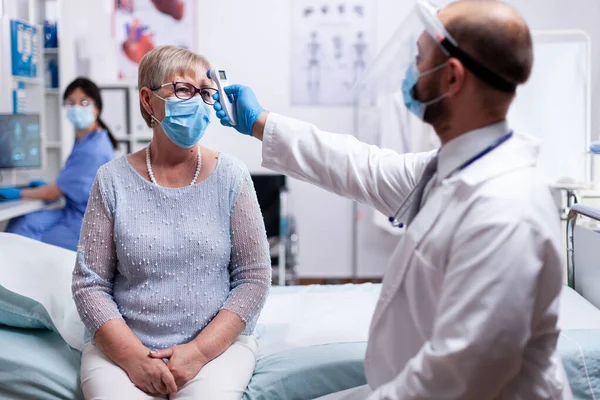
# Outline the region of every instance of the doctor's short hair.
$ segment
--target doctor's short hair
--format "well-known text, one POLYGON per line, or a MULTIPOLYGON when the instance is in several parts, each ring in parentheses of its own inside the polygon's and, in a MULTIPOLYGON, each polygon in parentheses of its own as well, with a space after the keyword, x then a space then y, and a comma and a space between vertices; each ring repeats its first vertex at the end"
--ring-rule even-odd
MULTIPOLYGON (((193 75, 206 73, 211 67, 210 62, 206 58, 187 49, 169 45, 157 47, 145 54, 139 65, 138 76, 138 88, 142 89, 143 87, 154 88, 166 83, 173 77, 177 75, 193 75)), ((151 125, 151 117, 140 103, 140 110, 142 115, 149 128, 151 125)))
MULTIPOLYGON (((521 85, 527 82, 531 74, 534 60, 533 43, 531 33, 525 21, 512 7, 508 6, 517 14, 520 21, 515 21, 511 24, 502 24, 502 20, 488 19, 480 20, 467 15, 455 18, 446 24, 446 29, 458 43, 460 47, 479 62, 488 68, 514 84, 521 85)), ((491 0, 462 0, 473 4, 502 3, 491 0)))

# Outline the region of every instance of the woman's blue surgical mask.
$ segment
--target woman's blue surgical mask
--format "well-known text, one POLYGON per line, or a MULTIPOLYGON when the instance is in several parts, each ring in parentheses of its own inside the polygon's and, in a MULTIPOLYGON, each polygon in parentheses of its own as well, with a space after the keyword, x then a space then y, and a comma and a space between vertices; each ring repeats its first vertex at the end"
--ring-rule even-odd
POLYGON ((408 110, 418 117, 421 120, 423 120, 427 106, 439 102, 448 95, 444 94, 427 102, 422 102, 414 97, 414 91, 420 77, 422 77, 439 70, 445 67, 448 63, 448 61, 421 74, 416 63, 417 62, 412 62, 407 69, 406 75, 402 84, 402 89, 404 98, 404 102, 408 110))
POLYGON ((210 108, 205 104, 200 96, 196 96, 188 100, 183 101, 175 97, 164 98, 157 96, 165 101, 165 116, 161 123, 153 116, 151 117, 160 123, 166 134, 173 143, 179 147, 184 148, 189 148, 195 145, 203 136, 210 123, 210 108))
POLYGON ((72 105, 66 106, 66 115, 68 120, 74 125, 77 130, 84 130, 88 128, 95 122, 97 118, 94 112, 96 107, 92 104, 86 106, 76 105, 72 105))

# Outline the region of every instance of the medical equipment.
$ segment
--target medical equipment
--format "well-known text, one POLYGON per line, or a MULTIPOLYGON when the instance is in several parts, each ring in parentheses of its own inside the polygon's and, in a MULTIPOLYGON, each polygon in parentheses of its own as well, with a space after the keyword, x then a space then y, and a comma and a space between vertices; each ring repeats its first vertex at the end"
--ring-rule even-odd
MULTIPOLYGON (((417 189, 419 186, 418 184, 409 194, 405 201, 400 206, 398 210, 394 216, 390 217, 390 221, 393 226, 401 228, 405 225, 401 220, 402 217, 406 217, 406 212, 410 209, 416 199, 415 196, 417 189)), ((513 132, 511 131, 497 140, 478 154, 468 160, 456 169, 456 172, 463 170, 495 149, 508 140, 513 136, 513 132)))
POLYGON ((297 284, 298 280, 297 272, 298 256, 298 237, 294 215, 290 210, 288 190, 285 176, 277 174, 260 174, 251 176, 265 225, 270 251, 270 255, 273 268, 272 275, 272 284, 281 286, 297 284))
POLYGON ((598 266, 600 262, 600 254, 598 250, 600 247, 600 210, 587 206, 576 204, 569 211, 567 223, 567 260, 568 284, 580 294, 587 299, 596 307, 600 307, 600 297, 598 289, 600 282, 600 275, 598 272, 598 266))
POLYGON ((40 149, 41 145, 40 128, 40 116, 36 114, 0 114, 0 169, 27 168, 37 168, 41 167, 41 160, 40 149))
POLYGON ((207 74, 208 78, 212 80, 216 83, 219 95, 219 100, 224 110, 229 118, 229 124, 234 127, 237 123, 237 120, 233 101, 233 96, 228 96, 225 92, 225 87, 230 85, 226 71, 222 69, 210 69, 207 74))

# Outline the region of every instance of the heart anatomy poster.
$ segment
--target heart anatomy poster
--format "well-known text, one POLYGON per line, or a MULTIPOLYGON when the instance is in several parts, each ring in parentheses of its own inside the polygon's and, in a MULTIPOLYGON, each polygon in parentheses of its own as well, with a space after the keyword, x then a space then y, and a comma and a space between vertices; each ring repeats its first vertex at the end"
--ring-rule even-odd
POLYGON ((119 78, 125 80, 137 80, 138 65, 144 55, 157 46, 169 44, 194 50, 196 38, 196 0, 115 0, 115 17, 114 32, 117 45, 119 72, 119 78))
POLYGON ((292 63, 291 80, 293 105, 321 106, 337 106, 352 105, 354 100, 353 85, 374 56, 375 46, 375 2, 370 0, 294 0, 292 22, 292 63))

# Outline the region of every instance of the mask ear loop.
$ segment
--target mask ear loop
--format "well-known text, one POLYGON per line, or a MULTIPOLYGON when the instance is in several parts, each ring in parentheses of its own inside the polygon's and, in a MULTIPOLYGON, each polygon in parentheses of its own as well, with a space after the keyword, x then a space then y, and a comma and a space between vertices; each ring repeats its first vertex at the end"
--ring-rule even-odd
MULTIPOLYGON (((447 66, 449 63, 449 61, 447 61, 423 73, 419 73, 419 79, 424 76, 426 76, 430 74, 440 70, 447 66)), ((424 106, 428 106, 438 102, 448 96, 448 93, 445 93, 431 100, 425 102, 421 102, 424 106)))
POLYGON ((449 61, 445 61, 437 66, 425 72, 419 74, 419 78, 425 76, 426 76, 439 70, 440 70, 445 67, 449 64, 449 61))
MULTIPOLYGON (((153 114, 149 113, 150 117, 151 115, 150 127, 154 129, 155 121, 161 124, 161 120, 160 122, 153 114)), ((166 102, 166 99, 163 98, 150 89, 152 94, 153 95, 166 102)))

